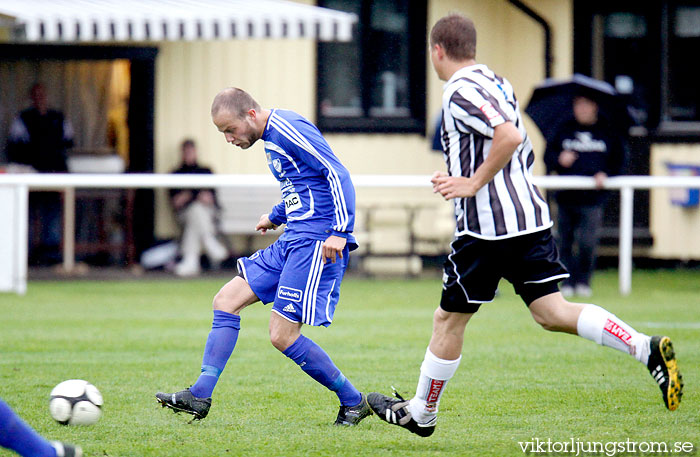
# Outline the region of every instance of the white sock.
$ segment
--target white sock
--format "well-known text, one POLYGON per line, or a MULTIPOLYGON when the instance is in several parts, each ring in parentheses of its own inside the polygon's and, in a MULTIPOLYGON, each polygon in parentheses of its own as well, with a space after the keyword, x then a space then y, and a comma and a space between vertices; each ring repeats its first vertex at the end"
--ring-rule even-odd
POLYGON ((650 337, 635 330, 615 315, 596 305, 588 304, 582 310, 577 323, 577 331, 578 335, 604 346, 610 347, 630 354, 645 365, 648 363, 650 337))
POLYGON ((431 421, 437 415, 439 401, 446 386, 448 380, 453 376, 457 369, 461 360, 461 356, 455 360, 443 360, 434 355, 428 347, 422 365, 415 397, 410 400, 408 408, 413 418, 416 422, 425 424, 431 421))

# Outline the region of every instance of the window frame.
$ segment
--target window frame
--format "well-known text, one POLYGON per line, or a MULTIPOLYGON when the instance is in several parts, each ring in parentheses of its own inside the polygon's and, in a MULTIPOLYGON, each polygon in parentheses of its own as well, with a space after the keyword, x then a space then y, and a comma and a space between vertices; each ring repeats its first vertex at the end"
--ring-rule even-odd
POLYGON ((656 39, 651 41, 649 52, 650 70, 658 83, 656 92, 650 93, 647 101, 649 105, 650 122, 647 126, 649 132, 641 135, 654 142, 700 142, 700 121, 663 119, 669 111, 669 51, 671 12, 674 6, 688 4, 683 0, 663 0, 657 3, 641 4, 633 0, 574 0, 574 72, 596 76, 596 69, 592 49, 596 44, 592 36, 594 16, 624 10, 645 12, 649 31, 656 39))
MULTIPOLYGON (((408 45, 410 50, 408 67, 409 107, 410 115, 405 117, 369 117, 369 103, 372 79, 374 75, 367 66, 362 65, 360 70, 362 107, 365 114, 360 117, 338 116, 324 116, 321 110, 321 98, 323 67, 321 47, 325 44, 321 42, 317 42, 316 111, 316 123, 321 132, 334 133, 418 133, 426 136, 426 99, 427 95, 426 78, 427 38, 427 1, 417 2, 411 1, 408 16, 408 45)), ((371 48, 369 33, 364 33, 368 27, 371 11, 371 0, 359 0, 361 4, 361 13, 353 34, 359 42, 361 55, 371 48)), ((324 6, 324 1, 319 1, 317 6, 324 6)))
POLYGON ((670 115, 671 91, 670 86, 671 82, 670 71, 670 45, 672 30, 674 25, 672 22, 672 9, 688 4, 687 2, 670 0, 663 1, 661 19, 661 54, 660 58, 661 76, 661 90, 659 123, 657 127, 656 135, 663 137, 686 137, 700 139, 700 119, 696 120, 676 120, 670 119, 670 115))

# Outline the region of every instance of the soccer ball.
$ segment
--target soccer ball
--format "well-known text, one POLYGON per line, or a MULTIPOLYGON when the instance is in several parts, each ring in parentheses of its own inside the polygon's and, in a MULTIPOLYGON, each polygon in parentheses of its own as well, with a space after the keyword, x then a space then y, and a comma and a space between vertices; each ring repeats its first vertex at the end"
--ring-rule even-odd
POLYGON ((49 408, 51 416, 59 423, 65 425, 90 425, 95 423, 100 419, 103 399, 99 391, 95 386, 84 380, 67 380, 57 385, 51 392, 50 397, 49 408))

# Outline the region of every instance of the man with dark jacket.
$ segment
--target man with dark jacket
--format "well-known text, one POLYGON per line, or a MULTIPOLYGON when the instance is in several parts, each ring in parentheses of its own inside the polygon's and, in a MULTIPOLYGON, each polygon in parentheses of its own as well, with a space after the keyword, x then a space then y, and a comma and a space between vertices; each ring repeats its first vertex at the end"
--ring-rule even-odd
POLYGON ((548 173, 555 172, 560 175, 591 176, 595 178, 598 190, 564 190, 554 193, 558 208, 558 234, 562 261, 569 271, 571 276, 561 287, 561 291, 566 297, 575 294, 586 297, 592 294, 590 283, 595 263, 595 253, 599 238, 606 198, 606 192, 601 190, 607 177, 621 173, 624 161, 625 150, 621 135, 605 121, 598 116, 598 104, 590 98, 582 95, 575 97, 573 104, 574 119, 563 124, 553 141, 548 143, 544 158, 548 173))
MULTIPOLYGON (((47 173, 67 173, 67 149, 73 146, 73 130, 71 124, 60 111, 49 108, 46 90, 42 84, 38 83, 33 85, 30 91, 32 106, 22 111, 11 125, 7 145, 7 155, 9 162, 28 165, 38 172, 47 173)), ((61 223, 61 203, 60 194, 53 192, 32 192, 29 198, 29 260, 31 264, 51 264, 60 261, 61 223)))

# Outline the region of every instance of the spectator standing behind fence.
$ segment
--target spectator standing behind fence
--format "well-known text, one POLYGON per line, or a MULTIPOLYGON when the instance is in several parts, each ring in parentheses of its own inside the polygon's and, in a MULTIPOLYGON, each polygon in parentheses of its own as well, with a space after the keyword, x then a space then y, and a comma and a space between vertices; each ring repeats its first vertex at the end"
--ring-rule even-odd
MULTIPOLYGON (((7 152, 8 162, 26 165, 35 171, 45 173, 60 173, 67 172, 67 150, 73 146, 73 128, 61 111, 49 108, 48 97, 45 87, 39 83, 32 85, 29 93, 32 106, 22 111, 12 123, 8 137, 7 152)), ((29 263, 35 265, 47 265, 60 261, 61 225, 61 199, 59 194, 54 192, 33 192, 29 198, 29 263)))
MULTIPOLYGON (((182 230, 180 246, 181 261, 175 265, 175 273, 179 276, 193 276, 199 274, 201 270, 200 260, 202 253, 206 254, 212 266, 216 267, 229 256, 228 249, 217 237, 218 233, 217 222, 219 210, 214 191, 210 189, 171 189, 170 194, 171 202, 182 230)), ((172 172, 178 174, 212 174, 211 168, 199 166, 195 141, 187 139, 181 143, 182 162, 180 166, 172 172)))
POLYGON ((599 106, 593 99, 584 95, 577 95, 573 101, 574 119, 562 125, 552 141, 548 142, 544 158, 548 173, 555 172, 560 175, 593 176, 598 190, 565 190, 557 191, 554 197, 558 207, 558 238, 561 254, 561 260, 569 271, 571 276, 561 287, 561 292, 566 296, 577 295, 587 297, 592 295, 591 278, 595 266, 596 250, 599 240, 607 194, 602 188, 607 177, 621 173, 625 155, 625 147, 621 134, 613 128, 608 120, 598 116, 599 106))

